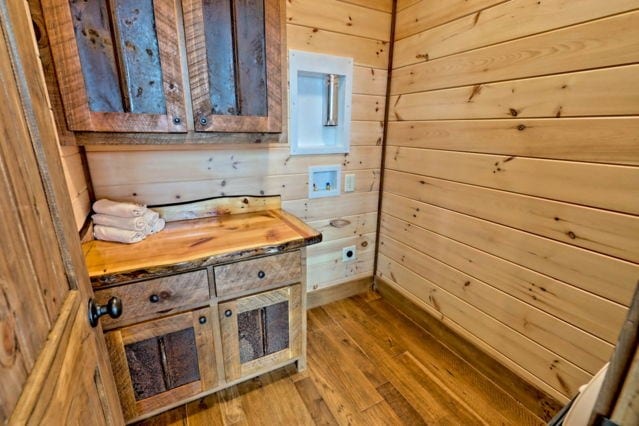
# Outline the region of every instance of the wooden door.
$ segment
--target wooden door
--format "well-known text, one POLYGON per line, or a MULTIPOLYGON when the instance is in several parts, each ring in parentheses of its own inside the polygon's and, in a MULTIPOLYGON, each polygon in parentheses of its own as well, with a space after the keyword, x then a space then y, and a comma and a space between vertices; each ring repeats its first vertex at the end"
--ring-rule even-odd
POLYGON ((0 0, 0 123, 2 141, 0 149, 0 335, 0 423, 18 424, 123 424, 115 386, 106 354, 106 347, 100 327, 93 329, 88 324, 87 302, 92 293, 83 259, 58 152, 57 138, 26 1, 0 0))
POLYGON ((42 0, 45 20, 68 127, 75 131, 135 132, 186 132, 185 100, 179 48, 177 0, 94 0, 90 1, 42 0))
POLYGON ((300 283, 290 286, 233 300, 219 304, 219 312, 222 340, 222 346, 226 379, 230 382, 242 378, 252 376, 281 365, 300 356, 302 352, 302 295, 300 283))
POLYGON ((282 111, 281 60, 281 48, 282 26, 280 0, 222 0, 218 1, 196 0, 182 0, 193 111, 196 131, 249 132, 280 132, 282 111))

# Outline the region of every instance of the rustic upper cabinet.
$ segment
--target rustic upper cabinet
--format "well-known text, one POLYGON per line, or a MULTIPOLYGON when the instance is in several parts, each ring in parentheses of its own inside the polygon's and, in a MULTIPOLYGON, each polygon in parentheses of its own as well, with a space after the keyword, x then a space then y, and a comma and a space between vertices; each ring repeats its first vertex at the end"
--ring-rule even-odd
POLYGON ((253 132, 281 132, 281 56, 280 11, 279 0, 183 0, 188 62, 195 127, 196 131, 253 132))
POLYGON ((68 127, 71 131, 184 133, 188 131, 251 132, 281 132, 281 27, 280 0, 42 0, 47 31, 68 127), (191 91, 193 114, 187 114, 188 85, 191 91), (195 123, 187 123, 187 117, 193 116, 195 123))
POLYGON ((155 1, 151 0, 43 0, 44 14, 66 118, 69 130, 80 131, 146 132, 186 132, 185 113, 185 98, 178 43, 178 12, 176 0, 155 1))

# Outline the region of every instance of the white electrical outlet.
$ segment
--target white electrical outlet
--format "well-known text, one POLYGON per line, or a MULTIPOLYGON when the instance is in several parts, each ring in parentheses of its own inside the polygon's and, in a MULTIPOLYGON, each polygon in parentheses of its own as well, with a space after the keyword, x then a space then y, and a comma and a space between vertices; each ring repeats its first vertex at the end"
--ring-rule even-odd
POLYGON ((342 251, 342 261, 345 262, 356 260, 357 256, 356 250, 356 246, 354 245, 352 246, 348 246, 343 248, 342 251))
POLYGON ((344 192, 353 192, 355 189, 355 174, 347 174, 345 175, 344 188, 344 192))

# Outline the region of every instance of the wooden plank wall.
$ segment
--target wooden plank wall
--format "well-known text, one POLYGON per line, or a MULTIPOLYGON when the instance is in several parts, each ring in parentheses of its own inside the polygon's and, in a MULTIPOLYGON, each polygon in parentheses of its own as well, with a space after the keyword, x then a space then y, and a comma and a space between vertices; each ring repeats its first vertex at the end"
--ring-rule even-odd
POLYGON ((90 212, 91 206, 88 171, 85 164, 82 148, 71 146, 60 146, 60 153, 69 194, 71 199, 76 226, 79 231, 82 228, 90 212))
POLYGON ((609 359, 639 274, 639 3, 635 0, 544 0, 453 0, 445 2, 407 0, 398 2, 381 223, 378 275, 420 302, 423 307, 529 381, 564 402, 609 359))
POLYGON ((78 230, 83 226, 90 211, 90 181, 83 150, 75 145, 75 135, 67 130, 62 111, 61 99, 55 75, 51 53, 40 2, 39 0, 28 0, 29 7, 35 31, 40 58, 44 71, 46 83, 49 90, 50 101, 53 108, 60 141, 60 153, 69 194, 72 204, 75 222, 78 230))
POLYGON ((151 205, 186 201, 224 195, 281 194, 284 207, 323 232, 324 242, 308 249, 308 269, 309 291, 373 275, 373 267, 381 153, 382 126, 386 88, 392 0, 379 0, 370 2, 325 0, 319 8, 316 0, 288 0, 286 4, 288 48, 353 57, 355 64, 351 151, 349 155, 290 156, 288 144, 221 144, 202 146, 165 147, 159 146, 99 146, 87 147, 87 155, 95 196, 142 202, 151 205), (307 173, 309 165, 342 164, 342 171, 356 174, 356 191, 333 198, 308 200, 307 173), (342 264, 342 247, 358 245, 358 260, 342 264))

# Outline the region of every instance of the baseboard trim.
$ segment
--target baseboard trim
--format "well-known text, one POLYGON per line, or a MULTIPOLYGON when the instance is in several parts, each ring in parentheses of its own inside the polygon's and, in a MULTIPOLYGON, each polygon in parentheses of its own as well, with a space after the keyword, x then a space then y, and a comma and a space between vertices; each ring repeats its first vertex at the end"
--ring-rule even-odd
POLYGON ((350 281, 307 293, 307 309, 310 309, 343 299, 369 291, 372 287, 373 283, 373 276, 350 281))
POLYGON ((469 363, 472 367, 505 391, 540 418, 548 421, 562 408, 563 404, 552 396, 525 380, 465 337, 443 323, 406 295, 393 283, 376 276, 373 286, 383 299, 392 305, 404 315, 469 363))

